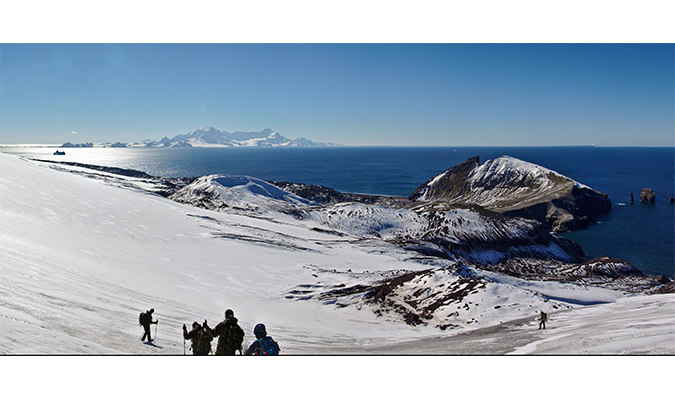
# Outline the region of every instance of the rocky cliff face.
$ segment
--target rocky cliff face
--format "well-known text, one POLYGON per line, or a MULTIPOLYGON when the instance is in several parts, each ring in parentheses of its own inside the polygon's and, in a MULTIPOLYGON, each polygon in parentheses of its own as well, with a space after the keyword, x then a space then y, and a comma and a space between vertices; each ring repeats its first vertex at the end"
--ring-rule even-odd
POLYGON ((511 157, 505 156, 480 164, 478 156, 468 159, 464 162, 443 172, 420 186, 409 196, 409 200, 419 203, 474 204, 505 215, 523 217, 540 221, 548 229, 558 232, 587 227, 596 215, 609 212, 611 208, 611 202, 607 195, 579 183, 552 170, 511 157))

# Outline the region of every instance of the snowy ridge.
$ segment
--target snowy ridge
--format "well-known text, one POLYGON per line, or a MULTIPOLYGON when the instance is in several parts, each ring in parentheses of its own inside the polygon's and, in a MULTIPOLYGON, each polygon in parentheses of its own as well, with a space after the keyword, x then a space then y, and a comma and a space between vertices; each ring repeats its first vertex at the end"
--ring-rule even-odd
POLYGON ((417 190, 422 193, 415 199, 419 201, 431 201, 441 198, 450 202, 476 204, 488 208, 518 207, 524 203, 562 192, 570 190, 572 186, 583 186, 577 182, 556 172, 540 166, 508 156, 503 156, 496 159, 486 161, 483 165, 478 165, 469 172, 465 182, 465 186, 457 193, 443 193, 436 190, 437 185, 444 179, 448 178, 452 171, 446 171, 433 178, 417 190))
POLYGON ((540 197, 548 195, 553 191, 561 191, 568 190, 568 186, 579 185, 575 181, 549 169, 508 156, 503 156, 496 159, 487 161, 472 171, 469 176, 470 192, 465 201, 470 201, 485 207, 497 206, 501 203, 509 203, 513 207, 540 197), (480 188, 486 189, 481 193, 480 188))
POLYGON ((549 229, 556 232, 563 232, 572 229, 582 229, 588 227, 594 220, 594 216, 609 212, 611 208, 611 202, 606 194, 600 192, 549 169, 508 156, 503 156, 479 165, 479 157, 476 156, 436 176, 417 188, 408 198, 412 201, 425 203, 474 204, 507 215, 523 217, 540 221, 549 229))
POLYGON ((170 196, 172 200, 204 208, 217 210, 228 207, 242 211, 247 210, 254 213, 264 214, 266 210, 283 210, 287 211, 293 208, 314 205, 311 201, 302 198, 257 178, 245 176, 221 175, 208 175, 200 178, 170 196))

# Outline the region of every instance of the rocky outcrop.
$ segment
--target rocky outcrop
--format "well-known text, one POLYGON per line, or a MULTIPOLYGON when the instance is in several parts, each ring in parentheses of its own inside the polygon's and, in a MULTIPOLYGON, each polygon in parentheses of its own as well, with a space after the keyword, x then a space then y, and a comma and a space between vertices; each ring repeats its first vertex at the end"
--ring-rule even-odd
POLYGON ((475 156, 449 169, 421 185, 409 196, 409 200, 416 201, 437 201, 446 200, 447 202, 465 195, 468 189, 465 184, 469 178, 469 174, 479 165, 479 156, 475 156))
POLYGON ((594 216, 611 211, 612 205, 607 195, 579 183, 552 170, 511 157, 505 156, 480 164, 479 157, 475 156, 443 172, 420 186, 409 196, 409 200, 420 203, 476 204, 486 209, 506 215, 534 219, 543 223, 545 228, 558 232, 584 228, 594 221, 594 216))
POLYGON ((326 206, 347 202, 354 202, 366 204, 379 205, 396 208, 402 208, 408 206, 410 203, 405 197, 348 193, 339 192, 331 188, 320 185, 286 182, 268 181, 278 187, 321 205, 326 206))
POLYGON ((644 203, 654 203, 656 198, 655 194, 653 190, 649 188, 643 188, 640 194, 640 201, 644 203))

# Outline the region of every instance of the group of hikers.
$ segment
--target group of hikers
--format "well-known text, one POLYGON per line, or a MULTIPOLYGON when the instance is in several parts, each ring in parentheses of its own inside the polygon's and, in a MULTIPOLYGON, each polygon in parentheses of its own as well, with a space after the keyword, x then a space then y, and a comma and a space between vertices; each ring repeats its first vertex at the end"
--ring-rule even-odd
MULTIPOLYGON (((265 324, 259 323, 254 328, 255 340, 246 351, 242 353, 243 339, 245 335, 243 330, 238 324, 238 320, 231 309, 227 309, 224 314, 225 320, 217 324, 213 329, 209 327, 206 320, 201 324, 195 321, 192 325, 190 332, 183 323, 183 336, 185 340, 191 340, 192 355, 209 355, 212 351, 211 341, 218 336, 218 343, 216 348, 215 355, 235 355, 237 350, 244 355, 278 355, 280 351, 279 344, 267 335, 265 324)), ((149 343, 153 342, 150 329, 150 324, 157 324, 158 320, 152 320, 153 308, 139 315, 139 324, 145 329, 141 340, 145 341, 146 337, 149 343)), ((545 324, 548 318, 546 313, 541 310, 539 320, 539 329, 546 329, 545 324)))
MULTIPOLYGON (((209 327, 206 320, 201 324, 195 321, 192 325, 190 332, 183 323, 183 336, 185 340, 191 340, 192 355, 208 355, 212 353, 211 343, 214 338, 218 337, 215 355, 234 355, 237 350, 244 355, 278 355, 280 351, 278 343, 271 337, 267 335, 265 324, 260 323, 255 326, 254 333, 256 339, 243 353, 243 341, 245 334, 232 310, 225 310, 225 319, 213 328, 209 327)), ((147 338, 151 344, 152 340, 150 330, 150 324, 157 324, 158 320, 152 320, 153 308, 139 315, 139 324, 144 327, 143 341, 147 338)))

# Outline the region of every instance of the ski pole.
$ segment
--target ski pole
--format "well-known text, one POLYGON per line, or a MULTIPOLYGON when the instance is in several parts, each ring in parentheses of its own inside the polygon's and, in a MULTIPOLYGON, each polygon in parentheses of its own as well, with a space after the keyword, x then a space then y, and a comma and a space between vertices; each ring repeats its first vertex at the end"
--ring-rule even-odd
POLYGON ((157 323, 155 325, 155 341, 157 338, 157 334, 158 324, 158 320, 157 323))

